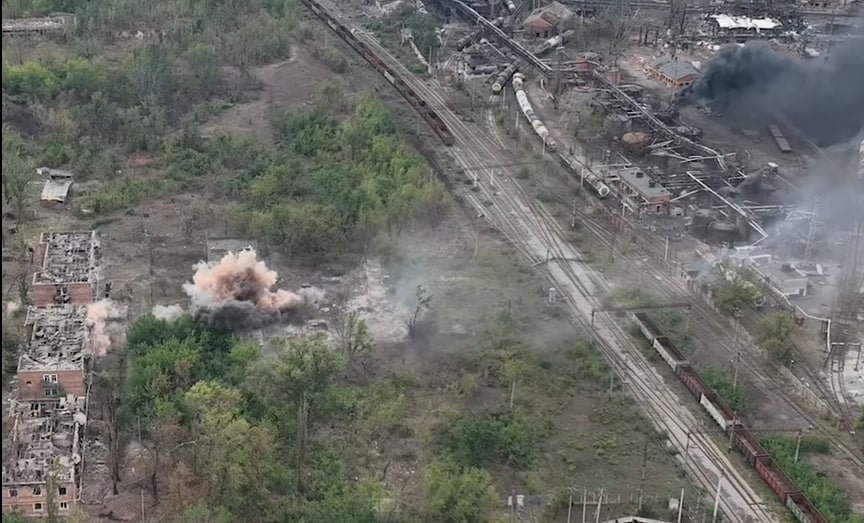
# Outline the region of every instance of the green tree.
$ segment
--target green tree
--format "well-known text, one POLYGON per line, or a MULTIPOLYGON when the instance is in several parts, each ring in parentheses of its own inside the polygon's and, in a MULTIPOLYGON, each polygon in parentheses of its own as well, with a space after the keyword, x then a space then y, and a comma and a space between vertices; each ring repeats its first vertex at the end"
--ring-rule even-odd
POLYGON ((332 315, 333 323, 332 328, 336 336, 337 346, 343 357, 349 370, 356 370, 360 368, 365 368, 368 358, 373 350, 374 344, 365 321, 359 317, 359 312, 352 311, 347 314, 336 312, 332 315))
POLYGON ((498 500, 487 471, 474 467, 462 468, 450 459, 444 459, 432 463, 427 471, 426 480, 427 500, 429 515, 433 520, 445 523, 467 523, 487 521, 498 500))
POLYGON ((226 387, 215 381, 197 382, 185 395, 185 402, 194 417, 194 425, 204 441, 202 446, 205 450, 206 472, 203 479, 207 485, 208 498, 215 504, 223 506, 242 520, 261 520, 269 497, 268 483, 273 471, 274 460, 272 435, 266 428, 250 424, 240 413, 242 398, 239 390, 226 387))
POLYGON ((30 161, 24 155, 23 143, 20 137, 4 128, 2 134, 2 190, 4 202, 12 208, 18 221, 23 220, 29 206, 29 199, 28 188, 30 183, 34 178, 35 171, 30 161))
POLYGON ((714 290, 712 298, 715 305, 723 314, 732 315, 744 310, 764 301, 764 296, 752 282, 753 278, 749 271, 724 264, 719 264, 716 269, 720 283, 714 290))
POLYGON ((326 397, 326 393, 342 366, 342 362, 322 336, 301 337, 283 341, 275 360, 261 361, 250 375, 250 381, 259 392, 263 401, 272 405, 293 405, 296 411, 295 464, 297 470, 296 483, 298 490, 302 491, 304 487, 305 464, 308 441, 308 430, 314 411, 326 397))
POLYGON ((778 312, 761 320, 759 323, 757 341, 760 346, 774 359, 781 362, 788 362, 792 353, 792 345, 790 339, 795 327, 794 321, 788 313, 778 312))

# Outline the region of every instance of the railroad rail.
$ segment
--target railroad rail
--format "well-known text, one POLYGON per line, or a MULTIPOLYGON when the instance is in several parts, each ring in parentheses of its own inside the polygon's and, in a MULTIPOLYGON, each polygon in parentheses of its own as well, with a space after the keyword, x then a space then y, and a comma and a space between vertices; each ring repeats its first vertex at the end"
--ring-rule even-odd
POLYGON ((734 445, 745 457, 748 463, 771 489, 800 523, 828 523, 826 519, 804 493, 793 482, 762 447, 750 431, 741 424, 738 417, 725 400, 721 397, 708 385, 674 344, 644 312, 638 312, 633 315, 633 319, 642 334, 709 415, 730 439, 730 445, 734 445))
POLYGON ((352 48, 357 52, 398 91, 419 114, 439 137, 445 145, 452 146, 455 141, 453 134, 429 102, 415 92, 399 72, 385 64, 367 44, 356 36, 348 24, 339 19, 338 15, 327 9, 316 0, 301 0, 311 11, 323 21, 352 48))

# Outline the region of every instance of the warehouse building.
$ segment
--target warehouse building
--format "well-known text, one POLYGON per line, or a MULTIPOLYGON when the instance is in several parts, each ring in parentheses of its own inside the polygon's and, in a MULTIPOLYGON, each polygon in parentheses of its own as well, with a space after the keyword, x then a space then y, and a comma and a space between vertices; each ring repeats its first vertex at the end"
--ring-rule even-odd
POLYGON ((562 29, 562 24, 573 16, 573 12, 562 4, 554 1, 547 6, 537 9, 527 16, 523 24, 523 29, 534 36, 540 38, 547 38, 556 34, 562 29))
POLYGON ((691 84, 698 78, 699 72, 691 63, 671 58, 666 58, 658 61, 647 68, 648 74, 653 78, 660 81, 670 88, 675 89, 680 89, 691 84))

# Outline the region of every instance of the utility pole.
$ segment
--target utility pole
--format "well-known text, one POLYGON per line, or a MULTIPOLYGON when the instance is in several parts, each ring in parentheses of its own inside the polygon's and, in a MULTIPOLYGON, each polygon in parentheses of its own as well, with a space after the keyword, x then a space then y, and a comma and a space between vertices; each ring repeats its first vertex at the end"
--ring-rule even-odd
POLYGON ((567 516, 567 523, 571 523, 572 501, 573 496, 572 487, 568 487, 569 493, 568 509, 567 516))
POLYGON ((734 366, 733 387, 733 391, 737 390, 738 369, 738 365, 740 361, 740 350, 736 350, 736 355, 734 361, 734 366))
POLYGON ((796 464, 799 458, 800 448, 802 437, 803 431, 799 430, 797 435, 796 448, 794 456, 794 461, 796 464))
POLYGON ((602 504, 603 495, 604 491, 604 487, 601 487, 597 505, 597 512, 596 514, 595 523, 599 523, 600 519, 602 504))
POLYGON ((582 509, 582 523, 586 523, 587 501, 587 489, 583 487, 582 509))
POLYGON ((721 472, 720 478, 719 476, 718 480, 718 484, 715 499, 712 518, 712 523, 716 523, 718 513, 722 482, 723 477, 721 472))
POLYGON ((679 501, 677 520, 677 523, 681 523, 682 518, 683 504, 685 491, 683 487, 681 490, 681 495, 679 501))

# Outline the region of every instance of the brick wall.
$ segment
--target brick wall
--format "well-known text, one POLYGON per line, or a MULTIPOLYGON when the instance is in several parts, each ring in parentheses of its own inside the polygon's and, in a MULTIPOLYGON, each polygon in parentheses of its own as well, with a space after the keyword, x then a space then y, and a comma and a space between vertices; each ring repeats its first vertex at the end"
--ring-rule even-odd
MULTIPOLYGON (((3 486, 2 491, 2 508, 3 512, 16 510, 26 517, 47 517, 47 493, 45 484, 39 485, 23 485, 15 487, 3 486), (39 488, 39 494, 33 494, 34 487, 39 488), (14 490, 15 496, 11 496, 10 490, 14 490), (41 503, 41 507, 36 506, 41 503)), ((55 493, 53 501, 58 507, 58 513, 61 517, 75 506, 75 489, 73 483, 59 485, 57 493, 55 493), (60 491, 65 488, 65 494, 60 494, 60 491), (61 503, 67 504, 65 509, 61 503)))
MULTIPOLYGON (((55 304, 55 298, 59 285, 53 284, 34 284, 32 289, 33 305, 38 306, 45 306, 55 304)), ((69 296, 69 304, 87 304, 92 302, 92 286, 88 283, 77 283, 73 284, 66 284, 65 287, 69 296)))
POLYGON ((85 392, 84 376, 83 369, 77 370, 53 371, 19 371, 17 375, 18 379, 19 395, 19 399, 23 401, 49 400, 56 399, 62 395, 71 394, 78 396, 84 396, 85 392), (57 385, 59 385, 59 396, 47 396, 43 380, 44 374, 57 375, 57 385))

